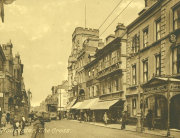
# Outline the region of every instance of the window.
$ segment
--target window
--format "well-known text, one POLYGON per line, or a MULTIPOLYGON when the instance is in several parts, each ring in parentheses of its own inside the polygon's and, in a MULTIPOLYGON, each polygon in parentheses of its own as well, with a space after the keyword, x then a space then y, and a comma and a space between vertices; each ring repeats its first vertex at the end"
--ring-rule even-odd
POLYGON ((143 47, 147 47, 148 45, 148 28, 146 28, 143 32, 143 47))
POLYGON ((161 74, 161 54, 159 54, 155 56, 156 60, 156 76, 160 76, 161 74))
POLYGON ((174 30, 178 29, 179 27, 180 29, 180 7, 178 7, 178 8, 174 10, 174 30))
POLYGON ((90 70, 88 73, 90 79, 91 74, 90 70))
POLYGON ((137 34, 133 36, 135 37, 132 38, 132 51, 133 53, 137 53, 139 49, 139 36, 137 34))
POLYGON ((105 58, 105 67, 108 67, 109 65, 109 56, 108 54, 105 58))
POLYGON ((145 101, 145 108, 148 108, 148 97, 145 101))
POLYGON ((144 60, 146 61, 143 61, 143 81, 146 82, 148 81, 148 60, 144 60))
POLYGON ((107 93, 105 91, 105 87, 104 83, 101 84, 102 94, 103 94, 107 93))
POLYGON ((118 91, 118 80, 117 78, 114 82, 114 90, 117 91, 118 91))
POLYGON ((94 95, 94 85, 92 88, 92 98, 94 95))
POLYGON ((111 90, 111 81, 109 81, 108 84, 108 91, 110 94, 111 90))
POLYGON ((99 65, 99 70, 100 72, 103 68, 103 60, 100 60, 99 65))
POLYGON ((92 70, 92 75, 94 78, 94 67, 92 70))
POLYGON ((81 59, 81 68, 83 65, 83 59, 81 59))
POLYGON ((132 84, 135 85, 137 84, 136 79, 136 65, 133 65, 132 68, 132 84))
POLYGON ((136 99, 132 99, 132 115, 135 116, 136 114, 136 99))
POLYGON ((96 75, 98 72, 98 65, 96 68, 96 75))
POLYGON ((156 40, 159 40, 161 37, 161 20, 159 19, 156 23, 156 40))
POLYGON ((156 99, 156 107, 157 105, 156 115, 157 117, 161 117, 161 108, 162 100, 160 99, 156 99))
POLYGON ((116 59, 117 53, 115 50, 113 53, 112 51, 112 64, 116 63, 116 59))
POLYGON ((173 74, 177 74, 180 73, 180 47, 176 47, 178 48, 174 48, 173 51, 173 74))

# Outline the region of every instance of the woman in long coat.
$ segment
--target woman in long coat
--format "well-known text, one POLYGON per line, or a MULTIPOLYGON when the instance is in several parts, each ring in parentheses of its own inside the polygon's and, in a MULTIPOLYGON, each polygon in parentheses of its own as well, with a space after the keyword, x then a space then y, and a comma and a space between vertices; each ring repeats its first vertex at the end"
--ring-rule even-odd
POLYGON ((6 121, 7 115, 6 117, 6 112, 4 110, 4 113, 2 115, 1 122, 2 126, 6 127, 4 126, 6 126, 6 121))
POLYGON ((44 134, 44 122, 42 120, 43 117, 41 113, 37 113, 36 116, 37 116, 37 120, 34 122, 33 127, 33 132, 31 138, 44 138, 45 137, 44 134))
POLYGON ((107 125, 107 123, 108 117, 106 112, 105 111, 103 118, 105 125, 107 125))

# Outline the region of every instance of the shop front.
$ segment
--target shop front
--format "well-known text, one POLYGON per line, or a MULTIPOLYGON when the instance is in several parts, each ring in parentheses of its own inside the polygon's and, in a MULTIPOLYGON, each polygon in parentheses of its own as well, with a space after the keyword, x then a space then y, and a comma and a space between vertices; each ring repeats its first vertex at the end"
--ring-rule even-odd
POLYGON ((124 101, 120 99, 121 100, 117 99, 115 100, 102 100, 98 101, 95 105, 90 108, 90 110, 93 110, 95 112, 96 116, 96 120, 100 122, 101 122, 105 121, 103 119, 103 117, 106 111, 108 118, 108 123, 115 123, 119 122, 120 118, 121 118, 121 114, 123 110, 123 107, 124 101))
POLYGON ((170 133, 170 128, 180 129, 180 106, 179 102, 180 98, 180 81, 179 79, 169 78, 171 77, 165 78, 160 77, 156 77, 154 78, 153 78, 148 82, 146 84, 142 85, 143 91, 142 100, 143 108, 142 112, 143 112, 144 125, 146 125, 146 115, 148 110, 150 109, 153 111, 154 121, 154 127, 157 128, 162 129, 166 129, 169 131, 166 133, 170 133))

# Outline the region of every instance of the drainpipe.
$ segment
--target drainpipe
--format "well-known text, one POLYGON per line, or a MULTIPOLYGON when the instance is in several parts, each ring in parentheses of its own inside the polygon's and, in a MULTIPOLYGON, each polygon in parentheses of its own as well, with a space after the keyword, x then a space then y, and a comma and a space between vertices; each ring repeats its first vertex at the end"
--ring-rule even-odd
POLYGON ((168 76, 167 86, 167 90, 168 90, 167 94, 168 106, 168 117, 167 128, 168 126, 167 131, 167 136, 170 136, 170 80, 168 76))
POLYGON ((138 70, 138 105, 137 103, 138 107, 137 105, 138 110, 137 115, 137 124, 136 131, 141 133, 142 132, 141 119, 141 111, 140 106, 141 102, 140 89, 141 85, 140 87, 140 46, 139 48, 138 51, 139 49, 138 54, 139 67, 138 70))

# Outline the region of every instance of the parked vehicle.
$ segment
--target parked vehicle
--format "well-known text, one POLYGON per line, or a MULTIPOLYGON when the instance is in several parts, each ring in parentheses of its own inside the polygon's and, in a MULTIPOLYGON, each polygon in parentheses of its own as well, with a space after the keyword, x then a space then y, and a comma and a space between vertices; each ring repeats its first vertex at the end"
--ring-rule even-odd
POLYGON ((41 113, 43 114, 43 121, 47 121, 50 122, 51 120, 50 114, 45 112, 41 113))
POLYGON ((50 118, 56 120, 57 118, 57 112, 49 112, 50 116, 50 118))

